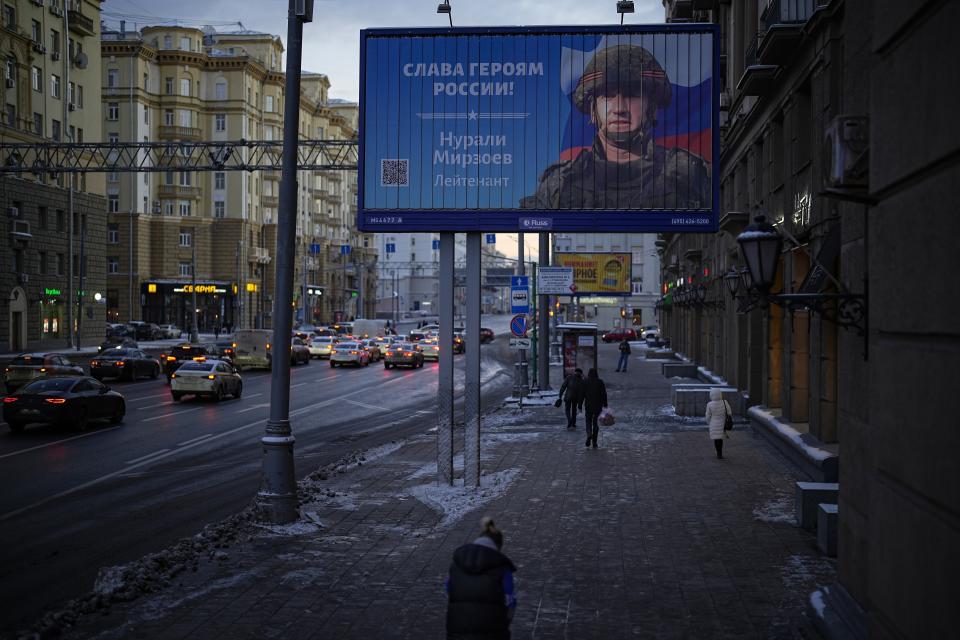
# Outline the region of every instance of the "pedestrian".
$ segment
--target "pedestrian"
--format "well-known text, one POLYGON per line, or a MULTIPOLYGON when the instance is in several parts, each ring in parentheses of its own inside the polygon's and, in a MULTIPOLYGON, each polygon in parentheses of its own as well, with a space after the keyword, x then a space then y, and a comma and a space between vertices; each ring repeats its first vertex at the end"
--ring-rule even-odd
POLYGON ((584 398, 586 425, 587 436, 585 446, 592 446, 595 450, 598 446, 597 441, 599 428, 598 419, 602 410, 608 406, 608 400, 605 385, 595 368, 591 368, 588 372, 584 387, 584 398))
POLYGON ((220 332, 221 330, 221 326, 219 322, 214 323, 214 329, 215 339, 219 339, 220 332))
POLYGON ((583 400, 583 374, 582 369, 576 368, 574 372, 566 377, 561 386, 557 396, 563 400, 567 419, 567 429, 575 429, 578 408, 582 406, 583 400))
POLYGON ((631 348, 628 341, 625 337, 619 344, 619 353, 620 353, 616 372, 626 372, 629 356, 631 353, 631 348))
POLYGON ((448 640, 510 640, 510 626, 516 606, 513 576, 516 568, 509 558, 502 553, 503 535, 489 516, 481 519, 481 534, 471 543, 455 549, 446 584, 448 599, 446 627, 448 640))
POLYGON ((706 409, 705 416, 708 426, 709 434, 714 443, 717 458, 722 459, 723 438, 729 438, 729 434, 725 430, 726 419, 729 414, 732 419, 732 411, 727 401, 723 399, 721 390, 715 387, 710 390, 710 400, 707 404, 706 409))

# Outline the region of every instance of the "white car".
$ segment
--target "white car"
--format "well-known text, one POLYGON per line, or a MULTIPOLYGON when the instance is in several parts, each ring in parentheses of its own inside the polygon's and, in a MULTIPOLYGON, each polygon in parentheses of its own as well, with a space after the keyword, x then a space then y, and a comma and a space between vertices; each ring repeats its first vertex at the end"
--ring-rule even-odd
POLYGON ((368 366, 370 362, 370 354, 362 345, 357 342, 340 342, 335 347, 333 353, 330 357, 330 364, 331 368, 346 364, 359 366, 368 366))
POLYGON ((318 336, 309 340, 307 344, 311 357, 320 358, 329 358, 332 354, 337 343, 337 339, 331 336, 318 336))
POLYGON ((206 396, 219 401, 229 394, 238 399, 242 393, 242 380, 239 374, 231 364, 225 361, 210 359, 200 359, 200 360, 185 362, 171 375, 171 394, 174 401, 180 401, 184 395, 206 396))
POLYGON ((642 328, 640 332, 640 339, 645 341, 650 340, 654 341, 659 340, 660 336, 660 331, 658 325, 650 325, 642 328))
POLYGON ((183 333, 181 329, 175 325, 171 324, 166 324, 164 325, 160 325, 160 328, 163 333, 165 338, 170 339, 180 339, 183 333))

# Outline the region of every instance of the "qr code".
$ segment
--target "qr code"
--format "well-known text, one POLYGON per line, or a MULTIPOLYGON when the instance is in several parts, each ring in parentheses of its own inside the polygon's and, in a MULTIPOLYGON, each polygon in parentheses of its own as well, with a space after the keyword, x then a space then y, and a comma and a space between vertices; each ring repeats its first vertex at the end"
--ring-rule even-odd
POLYGON ((381 159, 381 186, 408 186, 408 159, 381 159))

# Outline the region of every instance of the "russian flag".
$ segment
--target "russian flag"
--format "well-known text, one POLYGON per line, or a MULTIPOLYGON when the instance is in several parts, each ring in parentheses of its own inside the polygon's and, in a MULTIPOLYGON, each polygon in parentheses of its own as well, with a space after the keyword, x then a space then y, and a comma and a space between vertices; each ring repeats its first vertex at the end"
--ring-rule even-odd
POLYGON ((713 43, 710 34, 633 34, 619 36, 585 37, 578 43, 565 42, 562 51, 561 86, 569 107, 561 145, 561 159, 572 159, 592 146, 596 132, 588 116, 577 110, 572 100, 573 93, 586 66, 598 50, 627 44, 641 46, 654 55, 664 70, 671 85, 672 95, 670 105, 657 111, 654 132, 655 144, 670 148, 681 147, 704 159, 708 164, 712 162, 712 70, 713 43))

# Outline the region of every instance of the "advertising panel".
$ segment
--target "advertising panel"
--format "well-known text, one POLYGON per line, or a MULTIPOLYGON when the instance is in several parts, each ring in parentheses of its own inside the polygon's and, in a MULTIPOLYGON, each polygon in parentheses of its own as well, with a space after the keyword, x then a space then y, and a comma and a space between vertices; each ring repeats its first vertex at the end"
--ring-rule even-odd
POLYGON ((630 253, 563 253, 559 252, 554 255, 554 265, 573 268, 575 295, 603 294, 608 296, 615 295, 630 295, 632 291, 631 278, 632 257, 630 253))
POLYGON ((718 39, 715 25, 669 24, 595 28, 559 27, 390 30, 374 29, 361 31, 360 172, 358 227, 365 232, 392 231, 713 231, 717 229, 718 181, 714 163, 718 156, 718 39))

